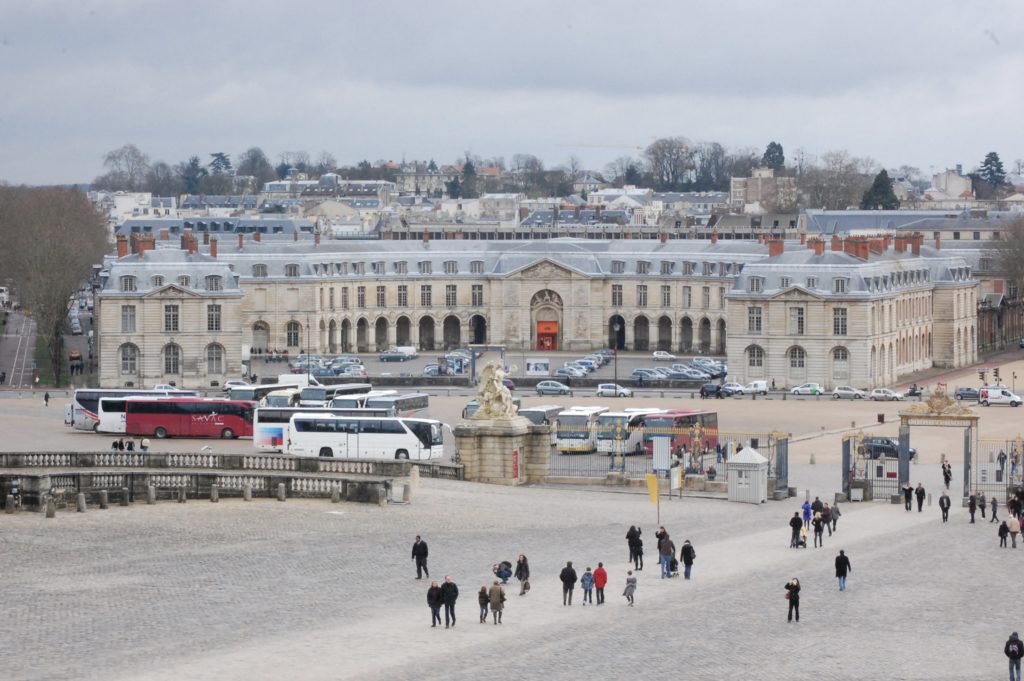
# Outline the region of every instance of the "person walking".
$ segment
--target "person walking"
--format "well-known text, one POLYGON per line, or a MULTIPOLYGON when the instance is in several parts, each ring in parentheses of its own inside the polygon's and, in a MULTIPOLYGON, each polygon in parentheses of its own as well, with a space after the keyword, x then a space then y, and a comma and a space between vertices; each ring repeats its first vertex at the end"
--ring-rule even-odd
POLYGON ((44 407, 48 407, 49 402, 50 398, 48 391, 44 393, 43 399, 44 401, 44 407))
POLYGON ((812 510, 810 504, 806 501, 801 505, 802 511, 802 518, 804 526, 809 526, 812 515, 812 510))
POLYGON ((441 597, 445 612, 445 628, 454 627, 456 622, 455 606, 459 593, 456 583, 452 581, 450 576, 446 575, 444 578, 444 582, 441 586, 441 597))
POLYGON ((902 487, 903 495, 904 495, 905 509, 908 512, 912 511, 912 500, 914 489, 908 482, 902 487))
POLYGON ((922 512, 923 505, 926 495, 926 491, 921 482, 919 482, 917 487, 915 491, 917 502, 918 512, 922 512))
POLYGON ((809 534, 808 528, 805 526, 801 526, 799 537, 798 546, 803 548, 807 548, 808 543, 807 542, 809 534))
POLYGON ((574 588, 578 578, 570 560, 560 572, 559 578, 562 583, 563 601, 563 606, 571 606, 574 588))
POLYGON ((1008 525, 1006 521, 1002 521, 998 528, 998 535, 1000 539, 1000 548, 1007 548, 1007 538, 1009 534, 1009 530, 1008 525))
POLYGON ((839 555, 836 557, 835 562, 836 576, 838 580, 839 591, 845 591, 846 581, 848 573, 853 571, 848 557, 845 554, 844 550, 840 550, 839 555))
POLYGON ((980 491, 976 494, 978 494, 978 507, 981 514, 982 519, 986 519, 986 509, 987 503, 985 493, 980 491))
POLYGON ((832 526, 832 510, 827 502, 825 503, 821 512, 821 516, 824 526, 828 531, 829 536, 831 537, 833 531, 832 526))
POLYGON ((597 568, 594 572, 594 584, 596 591, 598 605, 604 604, 605 600, 604 590, 607 583, 607 573, 602 562, 599 562, 597 568))
POLYGON ((661 579, 671 578, 671 563, 674 557, 675 547, 667 532, 664 532, 658 543, 659 559, 661 567, 661 579))
POLYGON ((486 586, 481 586, 480 590, 478 593, 479 617, 479 622, 485 624, 487 620, 488 611, 490 600, 488 589, 486 586))
POLYGON ((629 570, 627 573, 626 585, 623 594, 627 599, 629 608, 634 606, 634 596, 637 585, 637 578, 633 575, 633 571, 629 570))
POLYGON ((823 510, 824 505, 820 498, 816 496, 814 502, 811 503, 811 507, 812 513, 819 513, 823 510))
POLYGON ((1006 521, 1010 535, 1012 548, 1016 548, 1016 540, 1017 536, 1020 531, 1020 521, 1015 517, 1012 516, 1006 521))
POLYGON ((1018 632, 1012 632, 1004 647, 1004 653, 1007 657, 1009 662, 1009 677, 1010 681, 1021 681, 1021 658, 1024 657, 1024 646, 1018 636, 1018 632))
POLYGON ((951 500, 944 489, 939 500, 939 505, 942 515, 942 522, 944 523, 948 522, 948 517, 951 504, 951 500))
POLYGON ((526 594, 530 589, 529 579, 530 575, 530 570, 528 561, 526 556, 521 553, 516 563, 515 575, 516 579, 520 581, 521 587, 519 595, 521 596, 526 594))
POLYGON ((691 571, 696 555, 694 548, 689 540, 684 540, 684 544, 681 548, 680 553, 684 567, 684 579, 689 580, 691 579, 691 571))
POLYGON ((952 478, 952 470, 950 462, 944 462, 942 467, 943 473, 943 477, 946 489, 949 489, 952 478))
POLYGON ((495 580, 489 591, 489 602, 494 625, 501 624, 503 607, 506 597, 503 589, 499 581, 495 580))
POLYGON ((417 576, 416 579, 422 579, 424 573, 429 579, 429 572, 427 568, 428 547, 426 542, 422 540, 420 536, 416 535, 412 549, 411 555, 415 563, 417 576))
POLYGON ((789 603, 788 608, 788 616, 787 621, 792 622, 795 613, 797 623, 800 618, 799 612, 800 584, 798 579, 794 577, 785 585, 786 593, 786 597, 789 603))
POLYGON ((148 438, 143 438, 140 443, 140 450, 143 452, 149 452, 150 442, 148 438))
POLYGON ((999 471, 1001 476, 1005 476, 1005 470, 1007 458, 1005 451, 1001 449, 997 457, 997 462, 999 467, 999 471))
POLYGON ((588 566, 580 579, 580 582, 583 592, 582 604, 585 606, 589 601, 593 605, 593 593, 592 593, 595 581, 591 567, 588 566))
POLYGON ((823 534, 824 524, 820 513, 816 513, 812 521, 812 524, 814 536, 814 545, 816 548, 823 545, 823 534))
POLYGON ((991 505, 991 513, 992 517, 990 523, 994 522, 998 522, 997 513, 998 506, 997 497, 993 496, 990 503, 991 505))
POLYGON ((831 512, 832 524, 832 531, 836 531, 838 519, 841 514, 840 509, 838 503, 834 503, 830 508, 831 512))
POLYGON ((641 533, 641 529, 635 526, 631 526, 627 532, 626 537, 629 549, 629 562, 633 564, 635 570, 643 570, 643 555, 641 533))
POLYGON ((795 549, 798 545, 800 532, 803 527, 803 523, 800 517, 800 512, 794 512, 793 518, 789 521, 789 525, 791 528, 791 540, 790 547, 795 549))
POLYGON ((977 507, 977 498, 976 494, 972 494, 969 498, 969 502, 968 506, 970 517, 970 524, 975 524, 975 515, 977 507))
POLYGON ((442 604, 441 590, 436 580, 432 582, 427 594, 427 602, 431 612, 431 628, 435 627, 441 623, 440 611, 442 604))

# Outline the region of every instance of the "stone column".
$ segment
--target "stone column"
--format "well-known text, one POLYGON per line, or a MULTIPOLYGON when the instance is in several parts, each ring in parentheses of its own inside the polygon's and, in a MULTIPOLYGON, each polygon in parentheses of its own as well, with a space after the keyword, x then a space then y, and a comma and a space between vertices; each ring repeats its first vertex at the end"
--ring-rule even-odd
POLYGON ((624 341, 625 349, 630 351, 635 350, 634 324, 628 321, 624 322, 624 341))
POLYGON ((465 480, 495 484, 518 485, 528 481, 527 462, 529 452, 531 423, 524 417, 517 416, 509 418, 483 419, 469 419, 456 426, 454 430, 458 449, 465 468, 465 480))
POLYGON ((387 340, 388 348, 396 347, 397 343, 397 325, 393 323, 389 323, 387 331, 387 340))

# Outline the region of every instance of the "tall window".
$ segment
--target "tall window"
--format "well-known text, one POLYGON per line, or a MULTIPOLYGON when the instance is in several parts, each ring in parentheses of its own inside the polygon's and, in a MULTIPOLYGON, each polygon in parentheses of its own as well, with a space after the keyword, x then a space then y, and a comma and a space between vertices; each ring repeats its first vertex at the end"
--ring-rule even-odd
POLYGON ((751 346, 748 350, 748 367, 762 367, 764 363, 764 350, 759 346, 751 346))
POLYGON ((789 353, 790 367, 796 369, 800 369, 805 367, 806 357, 805 351, 800 347, 792 347, 789 353))
POLYGON ((483 307, 483 286, 479 284, 473 284, 471 290, 471 303, 473 307, 483 307))
POLYGON ((420 289, 421 307, 432 307, 432 289, 431 285, 421 285, 420 289))
POLYGON ((252 276, 255 278, 265 278, 268 276, 266 264, 254 264, 252 267, 252 276))
POLYGON ((397 303, 399 307, 408 307, 408 285, 399 285, 397 293, 397 303))
POLYGON ((661 307, 671 307, 671 285, 661 285, 661 307))
POLYGON ((134 305, 121 305, 121 333, 134 333, 136 330, 136 309, 134 305))
POLYGON ((847 335, 847 308, 835 308, 833 311, 833 331, 834 335, 847 335))
POLYGON ((335 290, 332 285, 328 290, 329 303, 329 307, 331 310, 335 309, 335 290))
POLYGON ((164 305, 164 332, 179 332, 179 305, 164 305))
POLYGON ((692 306, 692 288, 689 286, 683 286, 683 298, 682 305, 684 308, 688 308, 692 306))
POLYGON ((849 374, 849 354, 847 348, 834 348, 832 355, 833 359, 833 374, 835 378, 848 378, 849 374))
POLYGON ((224 373, 224 350, 222 346, 218 344, 210 344, 206 350, 207 374, 219 374, 224 373))
POLYGON ((638 307, 647 307, 647 285, 637 285, 636 290, 636 303, 638 307))
POLYGON ((789 331, 791 335, 803 335, 805 332, 805 327, 804 308, 800 307, 790 308, 790 327, 789 331))
POLYGON ((210 275, 206 277, 206 286, 207 290, 212 291, 221 291, 223 287, 222 286, 222 277, 215 275, 210 275))
POLYGON ((718 308, 723 310, 725 307, 725 299, 726 289, 723 287, 718 287, 718 296, 717 294, 718 308))
POLYGON ((455 307, 457 302, 457 289, 456 285, 446 285, 445 290, 445 303, 447 307, 455 307))
POLYGON ((613 307, 621 307, 623 304, 623 288, 621 284, 613 284, 611 294, 612 299, 611 303, 613 307))
POLYGON ((356 306, 359 308, 366 308, 366 286, 357 286, 357 299, 356 306))
POLYGON ((704 286, 706 287, 702 287, 702 308, 706 309, 710 307, 710 287, 704 286))
POLYGON ((123 292, 136 292, 136 278, 133 276, 121 276, 120 279, 120 290, 123 292))
POLYGON ((386 293, 385 286, 379 284, 376 288, 376 303, 378 308, 382 308, 386 306, 386 293))
POLYGON ((180 372, 181 350, 177 345, 171 344, 165 347, 163 352, 164 358, 164 374, 178 375, 180 372))
POLYGON ((136 346, 131 344, 123 344, 120 349, 120 358, 121 374, 128 375, 133 375, 137 373, 138 369, 138 350, 136 346))
POLYGON ((748 333, 755 334, 760 334, 762 331, 762 308, 759 306, 748 307, 748 333))
POLYGON ((349 288, 344 286, 341 290, 341 303, 342 309, 349 309, 349 288))
POLYGON ((300 336, 300 327, 299 323, 295 321, 290 321, 286 326, 286 343, 288 347, 299 347, 301 339, 300 336))
POLYGON ((207 306, 207 330, 218 332, 222 330, 221 304, 212 304, 207 306))

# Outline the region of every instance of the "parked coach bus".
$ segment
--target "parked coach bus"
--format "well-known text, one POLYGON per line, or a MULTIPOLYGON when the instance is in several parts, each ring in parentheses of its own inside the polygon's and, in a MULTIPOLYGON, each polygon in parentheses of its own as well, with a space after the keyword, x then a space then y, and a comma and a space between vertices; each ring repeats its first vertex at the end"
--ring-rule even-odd
POLYGON ((608 411, 608 407, 592 406, 571 407, 557 416, 558 426, 557 448, 560 453, 593 453, 596 449, 596 437, 598 417, 608 411))
POLYGON ((302 388, 300 393, 299 406, 304 407, 327 407, 331 401, 337 397, 356 395, 365 395, 373 389, 369 383, 353 383, 349 384, 309 386, 302 388))
POLYGON ((705 447, 714 450, 718 443, 718 427, 717 412, 698 410, 673 410, 660 413, 650 414, 645 417, 645 432, 644 436, 646 453, 653 454, 653 437, 671 437, 671 452, 677 452, 684 448, 690 452, 694 446, 690 439, 699 433, 705 447))
POLYGON ((395 415, 386 410, 357 408, 353 409, 343 408, 338 409, 305 407, 285 408, 258 407, 254 412, 253 434, 253 445, 257 450, 283 452, 290 419, 296 415, 370 416, 381 417, 386 417, 395 415))
POLYGON ((127 400, 125 404, 125 431, 127 435, 152 436, 157 438, 176 437, 214 437, 227 439, 252 436, 254 402, 219 399, 184 398, 169 398, 146 400, 127 400))
POLYGON ((285 452, 292 455, 370 459, 425 459, 440 458, 444 455, 443 424, 435 420, 411 418, 376 418, 318 415, 296 415, 290 420, 285 452))
POLYGON ((597 424, 596 447, 598 453, 605 454, 641 454, 645 453, 644 432, 648 417, 663 411, 659 409, 636 409, 622 412, 606 412, 599 415, 597 424))
POLYGON ((163 396, 193 397, 197 395, 196 391, 177 390, 114 389, 81 389, 75 391, 71 402, 65 406, 65 425, 81 430, 90 430, 95 431, 99 422, 98 410, 100 398, 124 398, 132 396, 148 397, 163 396))

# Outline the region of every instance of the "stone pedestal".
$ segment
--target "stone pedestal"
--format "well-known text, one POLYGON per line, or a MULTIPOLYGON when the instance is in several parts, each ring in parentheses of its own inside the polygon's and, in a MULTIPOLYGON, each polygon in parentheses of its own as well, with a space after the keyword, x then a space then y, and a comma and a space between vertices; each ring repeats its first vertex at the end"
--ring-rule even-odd
POLYGON ((466 480, 496 484, 516 485, 540 480, 547 472, 547 458, 550 447, 546 428, 539 428, 524 417, 515 416, 507 418, 481 419, 466 420, 456 426, 454 432, 466 480))

